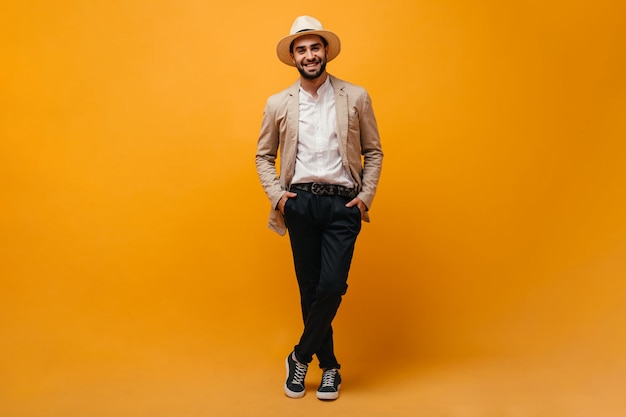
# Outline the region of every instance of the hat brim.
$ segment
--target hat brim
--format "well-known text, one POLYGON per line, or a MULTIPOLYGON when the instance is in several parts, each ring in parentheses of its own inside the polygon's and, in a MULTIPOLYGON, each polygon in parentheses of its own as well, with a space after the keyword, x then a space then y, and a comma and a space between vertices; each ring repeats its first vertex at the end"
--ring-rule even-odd
POLYGON ((339 37, 332 32, 323 30, 307 30, 290 35, 283 38, 277 43, 277 55, 280 61, 290 66, 295 66, 289 49, 292 42, 297 38, 309 35, 318 35, 324 38, 328 42, 327 63, 333 59, 340 53, 341 45, 339 37))

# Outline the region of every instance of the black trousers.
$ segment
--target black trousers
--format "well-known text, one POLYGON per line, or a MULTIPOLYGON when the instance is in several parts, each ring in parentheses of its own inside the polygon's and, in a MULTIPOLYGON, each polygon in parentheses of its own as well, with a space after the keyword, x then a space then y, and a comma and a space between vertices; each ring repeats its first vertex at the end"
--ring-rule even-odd
POLYGON ((344 206, 350 199, 346 197, 318 195, 305 191, 292 189, 298 196, 287 200, 285 207, 285 220, 289 233, 296 275, 299 287, 304 328, 298 344, 294 347, 296 358, 302 363, 311 363, 314 354, 319 360, 320 368, 340 368, 334 350, 332 322, 337 312, 343 296, 347 290, 347 280, 356 240, 361 228, 361 216, 359 208, 355 206, 349 208, 344 206))

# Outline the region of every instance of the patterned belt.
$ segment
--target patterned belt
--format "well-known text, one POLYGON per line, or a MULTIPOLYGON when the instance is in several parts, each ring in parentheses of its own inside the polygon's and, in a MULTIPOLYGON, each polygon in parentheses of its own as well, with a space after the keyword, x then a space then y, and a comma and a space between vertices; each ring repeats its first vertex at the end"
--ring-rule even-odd
POLYGON ((316 195, 324 195, 331 196, 335 195, 344 197, 353 198, 358 195, 358 191, 354 188, 349 188, 339 185, 334 184, 318 183, 298 183, 291 185, 290 190, 295 189, 310 192, 316 195))

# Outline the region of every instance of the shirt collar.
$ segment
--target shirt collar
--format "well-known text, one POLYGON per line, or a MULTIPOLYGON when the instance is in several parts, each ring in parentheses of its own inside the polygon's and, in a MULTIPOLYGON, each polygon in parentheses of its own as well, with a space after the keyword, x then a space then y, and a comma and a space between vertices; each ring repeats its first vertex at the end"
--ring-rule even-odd
MULTIPOLYGON (((326 80, 324 82, 317 90, 318 96, 328 94, 329 89, 332 89, 332 85, 330 81, 330 75, 327 74, 326 80)), ((299 84, 299 89, 300 93, 304 93, 307 97, 311 97, 311 96, 308 92, 303 89, 300 83, 299 84)))

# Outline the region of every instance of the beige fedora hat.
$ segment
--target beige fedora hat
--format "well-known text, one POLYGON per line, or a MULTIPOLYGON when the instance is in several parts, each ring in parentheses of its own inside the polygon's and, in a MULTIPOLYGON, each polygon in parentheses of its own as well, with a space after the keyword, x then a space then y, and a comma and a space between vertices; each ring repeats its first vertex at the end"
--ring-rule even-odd
POLYGON ((315 18, 308 16, 298 16, 295 20, 291 28, 289 35, 281 39, 277 45, 277 54, 279 59, 284 63, 291 66, 295 66, 290 54, 290 44, 297 38, 305 35, 309 35, 313 34, 321 36, 328 42, 327 62, 331 61, 339 54, 341 47, 340 38, 332 32, 323 29, 322 24, 315 18))

